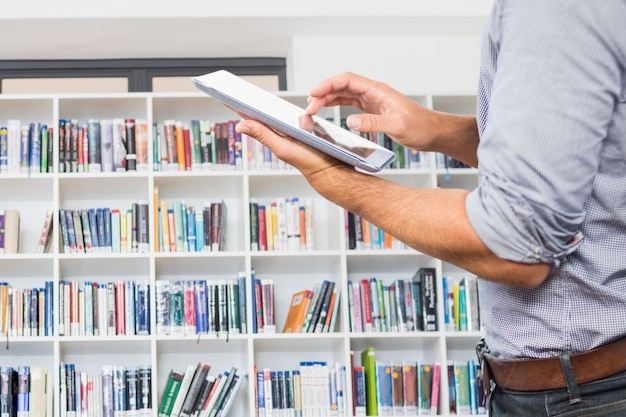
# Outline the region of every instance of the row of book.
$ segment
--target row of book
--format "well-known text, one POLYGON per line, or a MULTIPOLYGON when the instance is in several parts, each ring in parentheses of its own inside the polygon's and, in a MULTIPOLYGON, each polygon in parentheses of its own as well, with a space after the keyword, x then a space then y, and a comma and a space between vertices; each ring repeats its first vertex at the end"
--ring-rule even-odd
POLYGON ((14 288, 7 282, 0 282, 0 336, 24 336, 28 337, 33 336, 51 336, 54 334, 53 311, 53 281, 46 281, 44 287, 38 288, 28 288, 22 289, 14 288))
POLYGON ((58 139, 59 151, 58 172, 63 173, 87 172, 92 173, 104 172, 147 171, 149 158, 148 152, 149 140, 148 124, 146 120, 127 118, 102 119, 90 118, 85 123, 75 119, 59 119, 59 135, 58 139))
POLYGON ((333 332, 335 328, 336 318, 339 310, 340 292, 338 287, 334 281, 324 280, 316 284, 313 289, 305 289, 297 292, 292 295, 290 304, 282 333, 322 333, 333 332))
POLYGON ((187 171, 242 170, 243 164, 242 137, 235 129, 237 121, 233 120, 213 123, 208 120, 192 120, 187 123, 177 120, 166 120, 162 123, 155 123, 153 139, 153 166, 155 171, 187 171))
POLYGON ((349 211, 345 210, 345 217, 346 241, 347 249, 356 250, 400 250, 407 249, 408 246, 372 223, 361 217, 349 211))
POLYGON ((184 372, 179 372, 172 369, 169 374, 164 392, 160 401, 158 412, 158 417, 226 417, 231 409, 238 394, 247 377, 247 373, 239 371, 235 366, 216 375, 210 374, 211 366, 206 363, 200 362, 196 365, 189 365, 184 372))
POLYGON ((95 373, 78 370, 75 364, 69 363, 61 363, 59 377, 59 408, 61 417, 88 417, 92 416, 113 417, 148 417, 152 415, 152 371, 149 365, 128 366, 124 365, 102 365, 101 372, 95 373))
POLYGON ((53 150, 53 128, 38 122, 23 122, 20 120, 12 119, 7 121, 6 125, 0 126, 0 174, 16 174, 20 173, 35 174, 52 172, 53 150))
POLYGON ((131 335, 150 335, 150 285, 147 280, 143 281, 120 281, 101 283, 89 281, 82 282, 74 281, 59 281, 59 300, 58 309, 59 315, 58 334, 62 336, 100 336, 131 335))
MULTIPOLYGON (((353 386, 353 411, 355 416, 409 416, 437 414, 439 401, 441 374, 441 367, 439 363, 428 363, 418 360, 377 360, 374 347, 368 347, 361 352, 360 357, 361 361, 360 365, 352 364, 353 386)), ((354 363, 354 354, 351 359, 354 363)))
POLYGON ((9 209, 0 209, 0 254, 14 254, 18 253, 19 249, 20 217, 20 213, 19 210, 9 209))
POLYGON ((5 366, 0 366, 0 415, 4 417, 52 417, 54 414, 53 403, 53 396, 56 394, 52 388, 53 375, 44 368, 26 365, 20 365, 15 367, 5 366))
POLYGON ((347 410, 347 400, 345 394, 345 389, 347 382, 346 367, 338 363, 331 365, 324 361, 302 361, 297 369, 287 370, 273 370, 266 368, 256 371, 255 390, 255 412, 258 417, 270 417, 293 416, 309 417, 316 416, 341 417, 351 415, 347 410))
POLYGON ((251 281, 252 291, 251 306, 253 317, 251 325, 252 333, 275 333, 276 329, 274 295, 274 283, 273 279, 267 278, 260 279, 256 277, 255 269, 251 268, 251 281))
POLYGON ((479 299, 476 276, 466 276, 458 279, 447 277, 442 277, 442 285, 444 296, 444 325, 446 330, 451 331, 480 331, 482 327, 479 304, 479 299))
MULTIPOLYGON (((187 204, 183 201, 175 201, 170 204, 167 200, 163 199, 154 203, 158 206, 156 219, 157 225, 157 240, 155 248, 157 252, 196 252, 223 251, 226 243, 227 207, 222 199, 213 199, 205 203, 203 207, 198 208, 187 204)), ((155 187, 155 195, 158 195, 158 187, 155 187)))
POLYGON ((473 359, 466 361, 449 360, 447 364, 449 403, 449 414, 478 415, 487 414, 488 406, 488 398, 485 396, 482 379, 482 372, 480 367, 473 359))
POLYGON ((156 331, 158 335, 213 334, 238 334, 247 333, 245 282, 245 274, 240 273, 238 278, 211 280, 176 280, 168 281, 162 280, 156 281, 156 331))
POLYGON ((315 248, 314 235, 314 229, 313 200, 308 198, 301 202, 299 197, 278 197, 270 201, 261 201, 257 199, 250 199, 250 243, 252 251, 310 250, 315 248))
POLYGON ((146 253, 150 251, 149 240, 149 221, 148 204, 146 200, 139 200, 126 210, 117 208, 59 209, 59 216, 64 253, 146 253))
POLYGON ((438 331, 437 305, 436 268, 422 267, 409 280, 397 279, 387 285, 380 279, 375 277, 348 281, 348 297, 350 328, 351 332, 395 332, 438 331))

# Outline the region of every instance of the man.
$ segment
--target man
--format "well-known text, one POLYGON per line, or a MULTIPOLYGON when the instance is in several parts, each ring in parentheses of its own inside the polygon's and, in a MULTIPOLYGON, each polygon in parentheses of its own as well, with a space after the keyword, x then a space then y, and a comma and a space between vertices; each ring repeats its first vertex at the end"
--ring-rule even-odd
POLYGON ((383 131, 404 146, 444 153, 479 169, 479 185, 475 190, 415 189, 363 174, 250 120, 241 121, 237 129, 256 138, 301 172, 322 196, 374 223, 417 250, 456 265, 480 277, 481 316, 484 320, 489 368, 496 385, 491 397, 491 413, 495 416, 626 416, 626 273, 626 28, 626 1, 592 2, 581 0, 496 0, 484 35, 476 117, 448 115, 424 109, 385 84, 347 73, 326 80, 312 90, 307 113, 314 114, 323 106, 352 105, 365 113, 348 117, 348 126, 362 132, 383 131))

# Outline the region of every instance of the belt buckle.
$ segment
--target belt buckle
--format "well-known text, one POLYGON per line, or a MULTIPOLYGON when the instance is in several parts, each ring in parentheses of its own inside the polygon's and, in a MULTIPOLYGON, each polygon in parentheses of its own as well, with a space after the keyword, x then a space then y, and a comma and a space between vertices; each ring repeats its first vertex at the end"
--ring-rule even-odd
POLYGON ((483 388, 485 395, 485 397, 489 397, 492 389, 491 383, 492 383, 491 375, 489 365, 486 360, 485 354, 489 353, 490 351, 486 344, 484 337, 476 344, 476 353, 481 373, 480 377, 482 381, 483 388))

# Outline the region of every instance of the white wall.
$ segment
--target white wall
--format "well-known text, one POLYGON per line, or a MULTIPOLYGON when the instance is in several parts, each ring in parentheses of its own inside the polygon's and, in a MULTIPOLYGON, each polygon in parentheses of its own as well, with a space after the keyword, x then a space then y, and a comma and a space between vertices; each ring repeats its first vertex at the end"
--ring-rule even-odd
POLYGON ((395 88, 406 93, 475 94, 479 70, 480 34, 457 36, 399 36, 343 37, 297 36, 293 37, 291 54, 288 58, 288 69, 289 89, 300 92, 306 92, 324 78, 346 71, 351 71, 386 82, 395 88))

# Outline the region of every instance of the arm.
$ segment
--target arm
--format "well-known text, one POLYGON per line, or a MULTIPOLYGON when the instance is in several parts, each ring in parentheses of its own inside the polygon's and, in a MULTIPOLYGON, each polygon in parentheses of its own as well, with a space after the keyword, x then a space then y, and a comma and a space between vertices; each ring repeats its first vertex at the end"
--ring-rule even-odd
POLYGON ((291 163, 301 171, 316 191, 329 200, 367 219, 410 246, 419 251, 459 266, 484 278, 517 286, 532 287, 542 282, 550 268, 548 264, 536 264, 530 265, 504 260, 497 257, 484 245, 474 232, 467 219, 464 206, 467 191, 444 189, 417 189, 390 182, 380 178, 360 173, 336 161, 289 138, 280 136, 260 123, 246 119, 237 125, 238 132, 250 135, 272 149, 278 157, 291 163))

